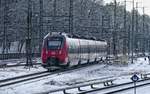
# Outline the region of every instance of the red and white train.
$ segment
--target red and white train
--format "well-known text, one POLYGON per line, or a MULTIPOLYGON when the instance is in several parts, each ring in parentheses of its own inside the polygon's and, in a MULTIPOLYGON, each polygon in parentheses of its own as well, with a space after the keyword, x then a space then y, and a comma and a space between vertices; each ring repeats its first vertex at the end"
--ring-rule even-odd
POLYGON ((49 33, 44 37, 42 51, 41 55, 42 59, 42 65, 44 68, 59 67, 65 67, 77 65, 84 63, 86 63, 100 60, 101 58, 106 57, 107 42, 103 41, 90 40, 86 39, 72 38, 69 37, 65 34, 51 34, 49 33))

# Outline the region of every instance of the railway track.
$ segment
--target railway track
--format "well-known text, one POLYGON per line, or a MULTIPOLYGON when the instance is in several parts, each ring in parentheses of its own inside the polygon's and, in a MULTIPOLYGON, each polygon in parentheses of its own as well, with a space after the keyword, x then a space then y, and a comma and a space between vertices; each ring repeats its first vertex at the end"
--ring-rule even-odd
POLYGON ((49 75, 51 74, 47 71, 42 71, 44 72, 39 72, 25 75, 15 77, 11 78, 4 79, 0 80, 0 87, 3 87, 15 84, 27 81, 32 80, 38 78, 44 77, 49 75))
MULTIPOLYGON (((76 94, 92 94, 90 93, 99 94, 113 94, 125 91, 126 90, 133 89, 134 87, 134 82, 126 82, 128 83, 117 84, 113 84, 110 86, 105 87, 101 88, 94 86, 93 86, 91 90, 84 90, 76 94)), ((150 85, 150 78, 145 78, 147 79, 143 79, 136 82, 136 87, 141 87, 146 85, 150 85)))
POLYGON ((98 63, 87 63, 89 64, 84 64, 80 66, 76 66, 65 69, 56 70, 53 72, 46 71, 34 73, 20 76, 15 77, 11 78, 7 78, 7 79, 0 80, 0 87, 3 87, 12 85, 24 82, 31 80, 32 80, 44 77, 56 74, 61 73, 72 72, 70 71, 76 70, 81 68, 86 67, 90 65, 91 67, 91 65, 95 65, 98 63))
MULTIPOLYGON (((26 53, 9 53, 7 54, 0 54, 0 60, 14 59, 17 59, 26 57, 26 53)), ((41 53, 31 53, 31 56, 34 57, 40 57, 41 53)))
MULTIPOLYGON (((126 90, 134 89, 135 87, 134 88, 133 84, 130 86, 129 86, 116 90, 111 91, 104 94, 112 94, 122 92, 126 90)), ((150 81, 146 83, 140 83, 142 84, 138 83, 136 86, 136 89, 138 87, 142 87, 148 85, 150 85, 150 81)))
MULTIPOLYGON (((90 79, 89 82, 85 84, 74 85, 74 86, 58 89, 52 90, 46 92, 42 92, 38 94, 56 94, 54 93, 58 94, 60 93, 61 94, 73 94, 71 93, 76 94, 113 94, 122 92, 126 90, 133 89, 134 87, 134 82, 130 82, 119 84, 114 84, 114 82, 113 81, 117 79, 113 77, 113 78, 97 81, 96 81, 97 79, 93 82, 92 83, 90 79), (104 86, 101 85, 100 87, 100 84, 103 84, 104 86)), ((150 77, 144 76, 146 75, 150 75, 150 74, 143 74, 145 75, 141 75, 141 80, 137 81, 136 83, 136 87, 141 87, 146 85, 150 85, 150 77)))
MULTIPOLYGON (((62 88, 60 89, 56 89, 45 92, 37 93, 40 94, 54 94, 52 93, 56 94, 54 93, 60 94, 58 93, 63 94, 61 93, 68 94, 76 94, 78 92, 85 91, 81 88, 88 86, 90 86, 92 88, 94 84, 102 84, 109 85, 114 84, 112 82, 116 79, 112 77, 106 77, 102 78, 89 80, 82 82, 78 82, 78 84, 75 84, 69 87, 62 88), (73 89, 77 89, 78 91, 76 93, 71 91, 69 91, 73 89)), ((83 94, 85 93, 80 93, 83 94)))
MULTIPOLYGON (((0 68, 6 68, 17 67, 22 66, 26 66, 26 64, 14 64, 12 65, 2 64, 1 63, 0 68)), ((41 65, 41 63, 33 63, 33 65, 41 65)))

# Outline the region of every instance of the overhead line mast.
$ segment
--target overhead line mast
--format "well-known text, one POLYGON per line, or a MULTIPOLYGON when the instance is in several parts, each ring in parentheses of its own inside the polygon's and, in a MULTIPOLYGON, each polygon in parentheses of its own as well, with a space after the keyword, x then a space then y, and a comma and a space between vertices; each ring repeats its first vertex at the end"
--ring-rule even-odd
POLYGON ((3 54, 8 53, 7 46, 6 48, 7 44, 7 31, 8 17, 8 13, 7 15, 8 11, 7 13, 8 9, 8 1, 6 0, 4 0, 4 14, 3 27, 3 51, 2 52, 3 54))
POLYGON ((31 2, 31 0, 28 0, 28 8, 27 21, 27 31, 26 44, 26 55, 27 61, 26 62, 26 66, 33 66, 32 64, 32 60, 31 57, 32 59, 31 55, 32 51, 31 46, 31 33, 32 29, 31 31, 32 25, 31 21, 32 17, 31 19, 32 15, 31 2))
POLYGON ((133 0, 133 4, 132 15, 132 25, 131 38, 131 53, 132 51, 131 56, 132 54, 131 59, 131 63, 133 63, 133 59, 134 49, 134 10, 135 12, 134 7, 134 0, 133 0))
POLYGON ((126 55, 127 49, 127 34, 126 27, 127 29, 126 24, 126 0, 124 2, 124 34, 123 47, 123 55, 126 55))
POLYGON ((69 33, 72 34, 74 33, 73 28, 73 0, 70 0, 69 15, 69 33))
POLYGON ((143 29, 142 27, 143 31, 143 35, 144 33, 143 38, 143 45, 142 50, 144 56, 145 54, 146 44, 145 40, 146 42, 144 35, 145 37, 145 32, 146 34, 145 29, 145 8, 143 6, 143 20, 142 18, 143 25, 143 29))
POLYGON ((56 7, 56 2, 57 4, 56 0, 54 0, 53 7, 53 13, 52 22, 53 20, 52 27, 53 27, 52 32, 56 32, 56 14, 57 16, 56 7))
POLYGON ((118 36, 116 28, 116 12, 117 4, 116 0, 114 0, 114 20, 113 33, 113 54, 116 58, 117 56, 117 48, 116 50, 117 42, 117 36, 118 36))
POLYGON ((41 52, 42 41, 43 31, 43 0, 38 1, 40 2, 40 15, 39 13, 40 18, 39 21, 40 19, 39 25, 40 25, 39 38, 39 44, 40 42, 39 47, 39 52, 41 52))

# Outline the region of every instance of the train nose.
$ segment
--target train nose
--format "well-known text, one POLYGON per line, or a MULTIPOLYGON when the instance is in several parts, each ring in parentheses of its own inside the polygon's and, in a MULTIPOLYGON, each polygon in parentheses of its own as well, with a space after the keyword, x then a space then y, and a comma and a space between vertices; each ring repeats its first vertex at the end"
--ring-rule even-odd
POLYGON ((55 56, 57 54, 55 53, 57 52, 53 51, 52 50, 51 55, 55 56))

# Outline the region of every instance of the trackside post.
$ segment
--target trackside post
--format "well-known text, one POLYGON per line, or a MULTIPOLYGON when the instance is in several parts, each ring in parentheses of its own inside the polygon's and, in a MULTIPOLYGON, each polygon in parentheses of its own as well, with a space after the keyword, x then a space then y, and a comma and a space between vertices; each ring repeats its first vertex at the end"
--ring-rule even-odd
POLYGON ((131 79, 134 83, 134 94, 136 94, 136 83, 139 79, 139 78, 135 73, 131 78, 131 79))

